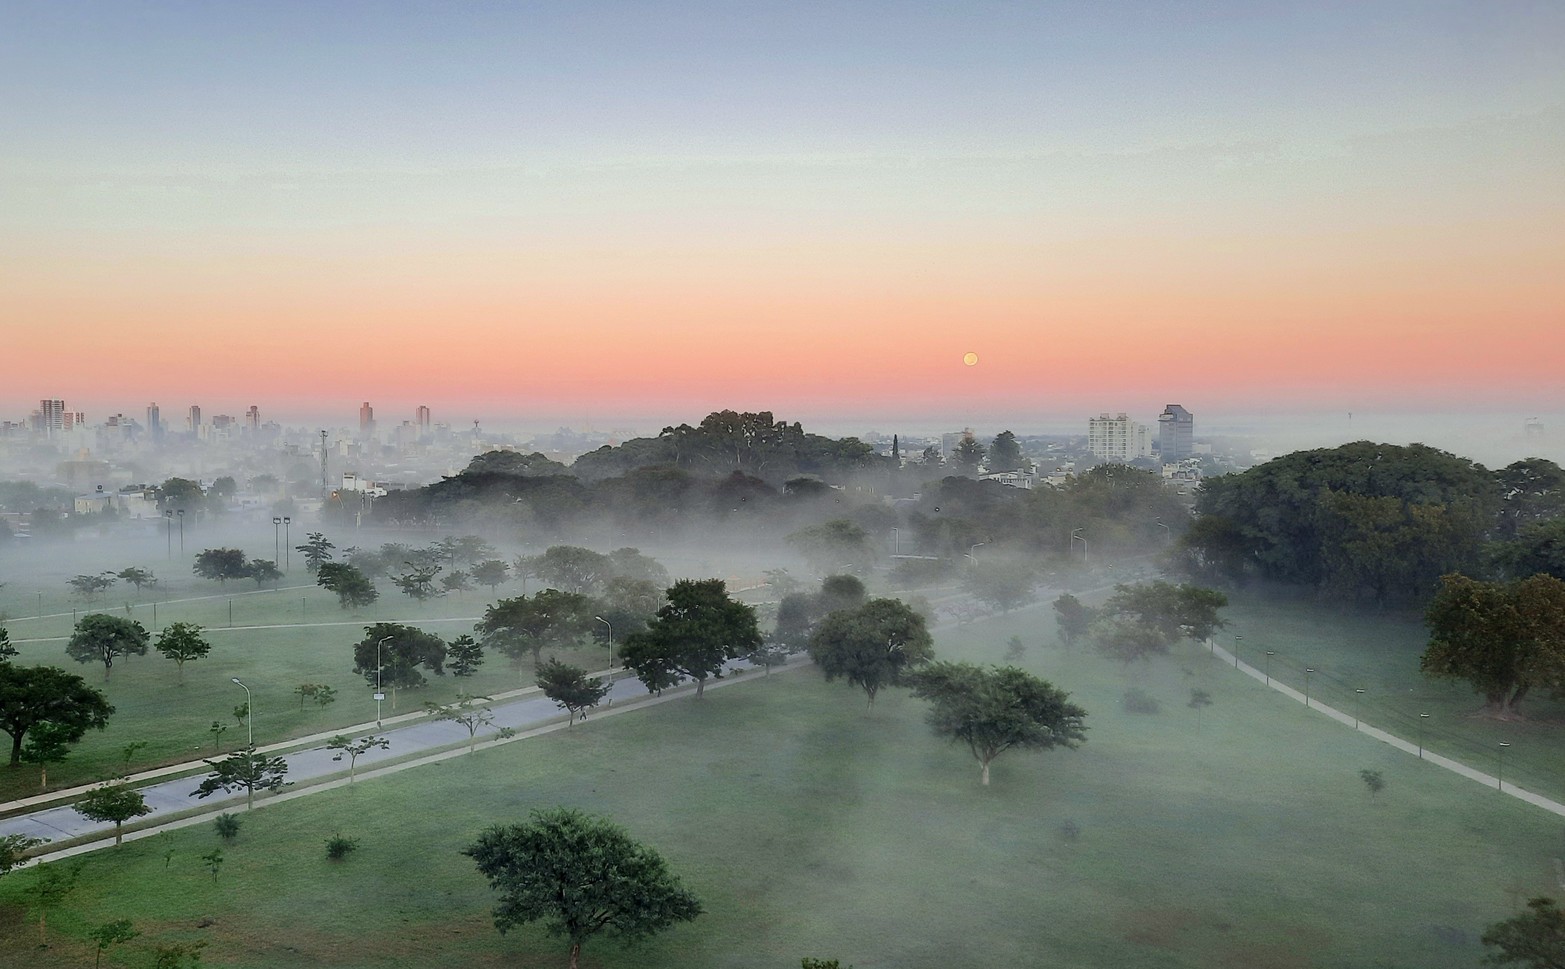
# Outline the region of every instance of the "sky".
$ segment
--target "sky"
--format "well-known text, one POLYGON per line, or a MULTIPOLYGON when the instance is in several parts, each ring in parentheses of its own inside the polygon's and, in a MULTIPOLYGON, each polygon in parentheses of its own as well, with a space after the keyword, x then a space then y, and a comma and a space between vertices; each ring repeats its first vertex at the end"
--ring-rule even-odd
POLYGON ((1132 3, 980 2, 679 3, 0 2, 0 418, 19 419, 49 396, 95 415, 164 406, 353 421, 362 399, 390 418, 428 403, 438 419, 655 426, 730 407, 812 422, 1039 422, 1126 410, 1149 422, 1168 400, 1225 420, 1294 413, 1565 413, 1565 8, 1557 2, 1132 3))

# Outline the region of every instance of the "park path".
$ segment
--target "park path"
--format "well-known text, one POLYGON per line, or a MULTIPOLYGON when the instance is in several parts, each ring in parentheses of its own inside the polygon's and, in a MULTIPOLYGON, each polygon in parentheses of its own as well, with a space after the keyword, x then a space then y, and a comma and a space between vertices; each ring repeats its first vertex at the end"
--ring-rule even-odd
POLYGON ((1565 804, 1512 784, 1504 783, 1502 778, 1483 772, 1453 759, 1434 753, 1426 748, 1364 722, 1360 718, 1332 707, 1271 677, 1261 670, 1240 661, 1234 654, 1208 639, 1207 644, 1212 654, 1252 678, 1317 712, 1357 731, 1430 763, 1565 818, 1565 804))
MULTIPOLYGON (((334 752, 317 742, 337 736, 383 735, 390 743, 389 748, 371 750, 358 757, 356 778, 364 780, 469 753, 468 729, 454 722, 433 720, 423 710, 382 720, 382 728, 370 723, 256 749, 262 754, 284 750, 290 791, 257 799, 257 807, 348 784, 348 778, 323 781, 346 770, 346 761, 332 761, 334 752)), ((137 820, 137 829, 124 835, 128 841, 201 822, 245 802, 245 795, 217 793, 203 800, 193 794, 206 773, 184 774, 203 765, 199 760, 137 774, 127 780, 141 792, 151 813, 137 820), (174 817, 204 808, 210 809, 195 816, 174 817), (159 781, 155 778, 177 773, 183 776, 159 781)), ((6 803, 7 810, 26 806, 31 802, 51 802, 48 806, 0 820, 0 836, 15 834, 54 842, 86 838, 94 840, 38 855, 33 862, 55 860, 113 845, 114 824, 88 820, 60 799, 79 796, 96 784, 6 803)), ((495 719, 487 733, 477 738, 477 746, 490 747, 570 726, 558 706, 534 686, 501 696, 505 702, 490 704, 495 719), (515 732, 512 736, 500 736, 502 727, 515 732)), ((633 676, 616 680, 604 704, 592 711, 592 718, 626 713, 694 693, 694 683, 653 696, 633 676)), ((727 675, 707 682, 707 690, 764 677, 727 675)), ((727 669, 732 674, 749 670, 746 664, 738 660, 727 669)), ((801 667, 809 664, 793 656, 788 666, 801 667)))

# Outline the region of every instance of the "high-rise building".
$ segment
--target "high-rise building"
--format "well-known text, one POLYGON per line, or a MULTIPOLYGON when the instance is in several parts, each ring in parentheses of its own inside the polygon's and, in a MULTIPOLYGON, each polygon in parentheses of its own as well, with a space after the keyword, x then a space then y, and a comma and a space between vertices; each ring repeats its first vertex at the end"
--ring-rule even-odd
POLYGON ((202 417, 200 405, 190 405, 187 416, 187 430, 193 434, 199 434, 202 423, 202 417))
POLYGON ((369 402, 365 401, 361 405, 359 413, 360 437, 369 438, 374 434, 375 421, 373 409, 369 402))
POLYGON ((157 402, 151 402, 147 408, 147 425, 150 436, 155 440, 161 438, 163 431, 163 426, 160 417, 160 410, 157 402))
POLYGON ((245 414, 245 428, 252 433, 259 431, 260 425, 258 405, 251 405, 247 410, 245 414))
POLYGON ((431 426, 431 413, 429 407, 421 404, 416 410, 415 424, 421 433, 428 433, 431 426))
POLYGON ((1151 456, 1151 428, 1131 420, 1126 413, 1121 412, 1115 418, 1106 413, 1089 420, 1088 447, 1094 456, 1109 462, 1126 463, 1137 458, 1151 456))
POLYGON ((44 399, 40 401, 38 430, 51 439, 66 430, 66 406, 64 400, 52 399, 44 399))
POLYGON ((1161 460, 1166 463, 1187 459, 1193 455, 1193 415, 1181 405, 1172 403, 1165 406, 1164 410, 1159 416, 1159 450, 1161 460))

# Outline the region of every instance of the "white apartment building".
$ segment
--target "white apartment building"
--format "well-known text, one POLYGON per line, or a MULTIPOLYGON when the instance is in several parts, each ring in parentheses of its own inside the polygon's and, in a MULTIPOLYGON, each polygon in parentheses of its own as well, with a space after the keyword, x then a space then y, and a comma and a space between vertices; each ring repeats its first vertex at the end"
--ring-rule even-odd
POLYGON ((1152 457, 1153 432, 1150 427, 1133 421, 1123 411, 1113 418, 1106 412, 1089 420, 1088 437, 1088 448, 1094 456, 1108 462, 1127 463, 1137 458, 1152 457))

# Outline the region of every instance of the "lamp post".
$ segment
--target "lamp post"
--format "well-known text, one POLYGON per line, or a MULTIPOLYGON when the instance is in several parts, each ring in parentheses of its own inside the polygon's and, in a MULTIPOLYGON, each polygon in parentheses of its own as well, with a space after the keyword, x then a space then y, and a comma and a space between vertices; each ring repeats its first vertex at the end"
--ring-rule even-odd
POLYGON ((1165 531, 1165 545, 1171 544, 1171 529, 1160 518, 1155 520, 1155 523, 1165 531))
POLYGON ((1274 654, 1274 651, 1269 650, 1265 652, 1265 679, 1266 685, 1270 686, 1270 669, 1271 659, 1274 654))
POLYGON ((377 727, 382 727, 382 703, 384 696, 382 681, 383 664, 382 659, 382 647, 384 643, 395 637, 387 636, 378 640, 377 645, 376 688, 374 696, 377 708, 377 727))
POLYGON ((172 537, 173 515, 173 510, 166 510, 163 512, 166 522, 166 534, 167 556, 170 561, 172 560, 172 537))
POLYGON ((892 539, 892 555, 895 556, 899 553, 898 541, 899 537, 899 529, 894 526, 890 528, 892 539))
POLYGON ((1234 665, 1237 670, 1240 664, 1239 655, 1243 639, 1242 635, 1235 634, 1234 639, 1234 665))
POLYGON ((1497 780, 1497 790, 1503 791, 1503 780, 1504 758, 1506 750, 1511 744, 1507 742, 1499 742, 1499 764, 1497 780))
POLYGON ((609 658, 609 667, 611 677, 614 664, 614 639, 612 625, 609 621, 600 616, 594 616, 596 621, 604 623, 608 630, 609 658))
POLYGON ((968 554, 968 556, 971 562, 971 567, 976 568, 976 549, 987 544, 987 543, 980 542, 972 545, 968 554))
POLYGON ((274 526, 274 566, 280 558, 281 560, 280 531, 280 527, 283 519, 279 516, 274 516, 272 519, 274 526))
POLYGON ((181 552, 183 557, 185 550, 184 532, 183 525, 185 513, 185 509, 179 509, 176 513, 179 523, 179 531, 181 542, 181 552))
POLYGON ((1304 671, 1305 675, 1305 697, 1307 709, 1311 704, 1311 683, 1310 676, 1316 671, 1312 668, 1306 667, 1304 671))
POLYGON ((253 735, 253 707, 250 689, 236 677, 230 678, 234 684, 239 685, 246 692, 246 719, 248 742, 248 746, 253 753, 254 748, 253 735))
POLYGON ((1354 716, 1354 721, 1355 729, 1359 729, 1363 701, 1366 691, 1357 687, 1354 691, 1356 696, 1356 700, 1354 716))
POLYGON ((1426 723, 1430 715, 1427 713, 1419 713, 1418 757, 1423 760, 1424 752, 1424 746, 1426 723))
POLYGON ((291 571, 291 538, 289 534, 289 527, 291 523, 291 516, 283 516, 284 534, 284 553, 286 560, 285 569, 285 573, 291 571))
POLYGON ((1079 534, 1084 528, 1074 528, 1071 533, 1071 548, 1074 549, 1075 542, 1080 541, 1083 548, 1083 561, 1086 565, 1089 559, 1088 546, 1087 540, 1079 534))

